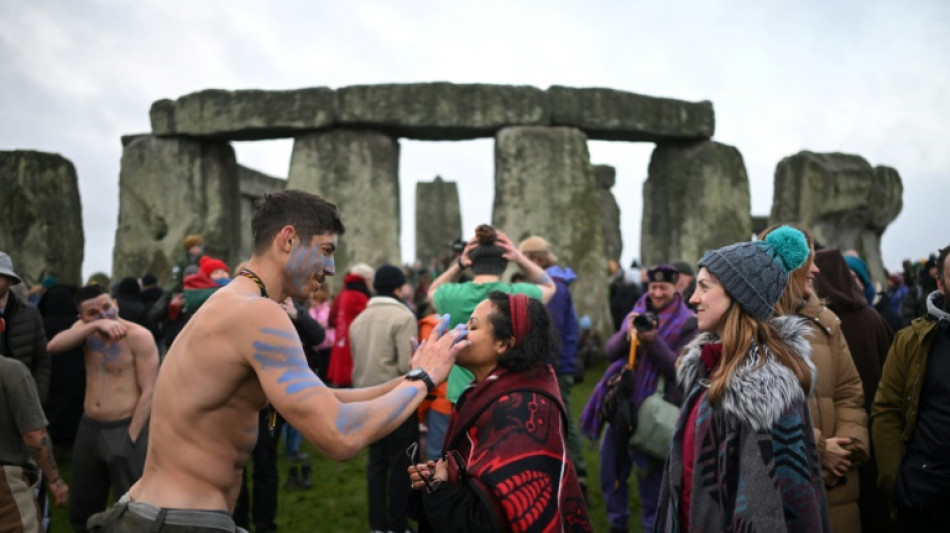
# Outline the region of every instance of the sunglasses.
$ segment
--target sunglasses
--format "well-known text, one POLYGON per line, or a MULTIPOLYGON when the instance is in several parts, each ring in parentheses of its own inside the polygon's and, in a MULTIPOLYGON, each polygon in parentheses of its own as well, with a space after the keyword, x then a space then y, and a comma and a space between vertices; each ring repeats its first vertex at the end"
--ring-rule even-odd
MULTIPOLYGON (((426 488, 426 492, 430 494, 436 490, 441 483, 441 480, 429 481, 434 474, 434 472, 427 477, 419 470, 420 477, 424 483, 426 488)), ((406 453, 410 461, 410 465, 417 465, 416 461, 419 447, 417 442, 414 442, 407 448, 406 453)))
MULTIPOLYGON (((468 477, 466 463, 461 453, 456 450, 450 450, 443 455, 443 459, 446 463, 447 467, 449 484, 456 487, 461 486, 467 482, 468 477)), ((426 487, 427 493, 431 493, 439 488, 442 481, 438 480, 431 481, 432 474, 428 478, 420 473, 420 475, 426 487)), ((406 453, 410 460, 411 465, 416 464, 416 458, 418 451, 418 443, 412 443, 407 449, 406 453)))

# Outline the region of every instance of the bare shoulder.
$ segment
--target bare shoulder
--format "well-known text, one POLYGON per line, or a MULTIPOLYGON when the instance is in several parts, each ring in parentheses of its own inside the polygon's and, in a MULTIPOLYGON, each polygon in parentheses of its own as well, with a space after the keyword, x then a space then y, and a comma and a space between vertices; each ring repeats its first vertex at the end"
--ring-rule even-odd
POLYGON ((193 318, 195 331, 191 334, 200 334, 235 347, 235 351, 245 357, 250 356, 254 342, 259 336, 262 329, 275 328, 289 328, 293 331, 292 324, 281 306, 273 300, 239 291, 231 291, 226 288, 219 291, 207 301, 193 318))
POLYGON ((127 328, 127 337, 131 340, 137 342, 141 342, 147 339, 154 341, 154 338, 151 332, 146 328, 136 323, 121 318, 117 320, 127 328))

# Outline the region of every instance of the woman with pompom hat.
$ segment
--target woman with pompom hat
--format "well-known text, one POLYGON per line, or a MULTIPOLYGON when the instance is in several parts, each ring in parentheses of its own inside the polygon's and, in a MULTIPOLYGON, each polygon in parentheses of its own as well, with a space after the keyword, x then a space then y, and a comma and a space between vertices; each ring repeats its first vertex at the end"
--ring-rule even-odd
POLYGON ((773 307, 788 283, 789 273, 804 264, 809 255, 809 245, 802 232, 785 226, 763 241, 742 242, 707 252, 698 263, 697 287, 690 301, 696 306, 699 329, 703 332, 687 346, 678 363, 677 379, 686 394, 665 467, 655 532, 746 531, 786 531, 817 532, 830 531, 830 522, 807 400, 817 380, 807 340, 808 324, 798 317, 774 317, 773 307))
MULTIPOLYGON (((860 489, 858 469, 869 457, 868 413, 865 409, 864 390, 847 342, 842 332, 840 318, 818 298, 814 286, 815 277, 820 272, 814 261, 813 240, 806 230, 805 234, 809 244, 809 255, 805 263, 790 275, 788 285, 776 304, 776 314, 805 318, 809 326, 808 340, 818 378, 814 393, 808 401, 824 479, 833 531, 837 533, 860 533, 862 529, 858 504, 860 489)), ((767 238, 776 230, 774 226, 765 230, 760 237, 767 238)))

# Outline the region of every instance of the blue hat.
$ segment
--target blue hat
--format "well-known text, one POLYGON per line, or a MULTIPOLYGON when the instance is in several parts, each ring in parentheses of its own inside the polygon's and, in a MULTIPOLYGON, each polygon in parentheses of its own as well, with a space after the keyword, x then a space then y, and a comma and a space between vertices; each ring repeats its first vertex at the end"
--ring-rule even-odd
POLYGON ((869 304, 872 304, 876 293, 873 283, 870 278, 868 266, 861 258, 847 254, 844 258, 849 268, 857 275, 864 287, 864 294, 869 304))

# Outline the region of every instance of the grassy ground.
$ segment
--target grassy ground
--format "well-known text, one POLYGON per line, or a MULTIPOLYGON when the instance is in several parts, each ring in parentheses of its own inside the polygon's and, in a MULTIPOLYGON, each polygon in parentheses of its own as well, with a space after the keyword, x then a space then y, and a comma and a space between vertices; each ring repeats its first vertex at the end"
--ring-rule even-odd
MULTIPOLYGON (((343 463, 335 462, 317 453, 306 440, 300 448, 310 455, 310 460, 314 470, 314 487, 309 490, 284 490, 282 486, 279 494, 278 529, 284 532, 326 532, 363 533, 368 531, 365 470, 367 458, 366 449, 350 461, 343 463)), ((590 514, 595 532, 609 531, 603 499, 599 485, 599 454, 596 448, 585 445, 585 454, 589 474, 590 514)), ((573 420, 577 421, 580 413, 605 366, 601 365, 589 370, 584 381, 572 389, 573 420)), ((69 531, 68 513, 64 507, 54 510, 51 530, 57 533, 69 531)), ((631 493, 631 531, 639 531, 639 502, 635 488, 631 493)), ((57 458, 68 482, 71 471, 68 454, 60 454, 57 458)), ((279 462, 281 485, 290 465, 284 456, 281 444, 279 462)))

